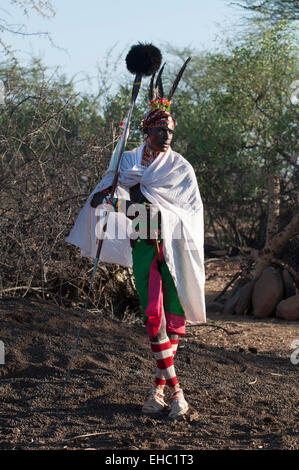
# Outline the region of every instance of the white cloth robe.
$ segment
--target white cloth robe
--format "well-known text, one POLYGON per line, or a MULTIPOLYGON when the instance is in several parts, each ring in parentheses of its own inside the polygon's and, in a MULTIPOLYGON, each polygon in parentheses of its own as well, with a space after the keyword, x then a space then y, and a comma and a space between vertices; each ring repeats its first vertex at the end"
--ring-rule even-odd
MULTIPOLYGON (((156 205, 161 213, 161 225, 164 257, 174 281, 180 301, 188 323, 206 322, 206 315, 204 289, 205 278, 204 265, 204 234, 203 207, 197 181, 193 167, 186 159, 169 147, 165 153, 161 152, 148 168, 141 165, 144 143, 139 148, 123 153, 116 197, 130 199, 128 189, 138 183, 143 194, 151 203, 156 205)), ((115 263, 128 267, 132 267, 132 253, 129 237, 131 222, 123 213, 110 213, 100 257, 100 260, 111 263, 115 263), (115 238, 115 223, 121 235, 115 238)), ((95 193, 111 186, 115 174, 108 172, 90 195, 66 241, 81 248, 81 256, 95 257, 97 249, 96 229, 98 230, 96 210, 90 206, 90 201, 95 193)))

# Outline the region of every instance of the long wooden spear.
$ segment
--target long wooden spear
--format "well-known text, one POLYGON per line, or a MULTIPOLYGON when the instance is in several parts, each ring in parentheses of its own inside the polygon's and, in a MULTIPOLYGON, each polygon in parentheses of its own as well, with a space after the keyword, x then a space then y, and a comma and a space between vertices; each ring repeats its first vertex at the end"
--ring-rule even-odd
MULTIPOLYGON (((135 75, 132 90, 130 106, 122 134, 116 146, 111 159, 108 170, 115 171, 115 173, 110 194, 111 199, 114 196, 118 182, 121 160, 125 148, 129 133, 131 119, 133 110, 141 85, 142 77, 155 74, 160 67, 162 59, 161 53, 159 49, 151 44, 144 44, 140 43, 132 46, 126 57, 126 63, 128 71, 135 75)), ((103 228, 103 235, 99 240, 91 279, 87 296, 81 318, 76 340, 74 346, 72 356, 70 361, 68 367, 61 394, 57 406, 58 407, 64 395, 68 381, 72 365, 76 352, 80 335, 81 329, 85 319, 85 315, 88 305, 94 279, 98 263, 100 256, 109 215, 109 211, 107 211, 105 217, 103 228)))

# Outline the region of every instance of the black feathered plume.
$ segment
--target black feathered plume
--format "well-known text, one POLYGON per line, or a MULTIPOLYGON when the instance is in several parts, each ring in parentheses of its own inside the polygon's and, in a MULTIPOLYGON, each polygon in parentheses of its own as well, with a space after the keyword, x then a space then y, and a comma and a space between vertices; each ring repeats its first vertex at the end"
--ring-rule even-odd
POLYGON ((185 62, 179 72, 168 95, 167 99, 170 100, 171 100, 172 97, 180 81, 183 74, 188 63, 191 59, 191 57, 189 57, 185 62))
POLYGON ((158 74, 157 79, 155 85, 155 99, 158 98, 162 98, 164 97, 164 93, 162 79, 162 74, 165 66, 165 62, 158 74))
POLYGON ((154 85, 155 73, 154 73, 151 78, 151 79, 148 91, 148 96, 150 102, 153 98, 154 89, 154 85))
POLYGON ((132 46, 129 52, 126 57, 126 64, 129 71, 133 74, 139 74, 149 76, 156 72, 159 68, 162 60, 162 56, 160 50, 156 47, 151 44, 144 44, 140 43, 132 46))
POLYGON ((126 64, 129 71, 135 75, 134 85, 133 86, 131 102, 133 102, 136 100, 141 84, 142 76, 148 76, 152 75, 157 72, 161 65, 162 57, 160 50, 151 43, 144 44, 140 43, 132 46, 129 52, 126 57, 126 64))

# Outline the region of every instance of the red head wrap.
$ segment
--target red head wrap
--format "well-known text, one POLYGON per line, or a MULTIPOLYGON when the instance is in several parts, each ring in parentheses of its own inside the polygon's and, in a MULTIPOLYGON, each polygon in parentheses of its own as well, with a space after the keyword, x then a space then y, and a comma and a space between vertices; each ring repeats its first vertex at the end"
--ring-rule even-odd
POLYGON ((175 119, 171 113, 167 111, 159 109, 155 109, 151 111, 145 116, 145 117, 142 122, 142 129, 144 133, 148 130, 154 127, 166 127, 172 130, 174 130, 176 123, 175 119))

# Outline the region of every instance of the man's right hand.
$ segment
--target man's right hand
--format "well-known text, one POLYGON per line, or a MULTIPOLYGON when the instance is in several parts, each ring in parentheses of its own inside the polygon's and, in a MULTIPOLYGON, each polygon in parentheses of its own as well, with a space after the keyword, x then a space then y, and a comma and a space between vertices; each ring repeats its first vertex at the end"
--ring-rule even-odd
POLYGON ((99 205, 102 204, 103 201, 106 196, 106 195, 101 192, 96 192, 98 193, 95 193, 90 203, 91 207, 95 208, 99 205))

